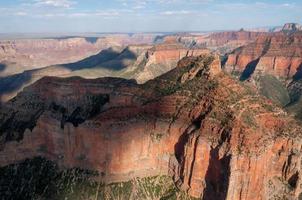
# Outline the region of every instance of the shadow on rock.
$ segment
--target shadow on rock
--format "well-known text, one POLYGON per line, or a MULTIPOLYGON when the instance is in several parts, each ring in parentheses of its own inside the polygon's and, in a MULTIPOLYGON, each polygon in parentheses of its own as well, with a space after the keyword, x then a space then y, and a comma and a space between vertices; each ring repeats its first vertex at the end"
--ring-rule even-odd
POLYGON ((241 78, 240 76, 240 81, 244 81, 250 78, 251 77, 255 70, 257 65, 258 65, 260 58, 259 58, 255 60, 254 60, 247 64, 247 65, 245 69, 242 73, 241 78))
POLYGON ((293 80, 296 81, 301 80, 302 78, 302 62, 297 69, 297 71, 293 77, 293 80))

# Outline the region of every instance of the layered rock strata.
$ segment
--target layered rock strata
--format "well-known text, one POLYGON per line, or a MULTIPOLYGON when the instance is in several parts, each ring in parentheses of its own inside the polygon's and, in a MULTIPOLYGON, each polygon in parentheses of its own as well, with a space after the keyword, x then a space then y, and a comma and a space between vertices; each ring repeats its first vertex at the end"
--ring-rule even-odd
POLYGON ((143 83, 160 75, 174 68, 179 60, 186 56, 194 56, 208 54, 209 50, 201 48, 190 49, 178 44, 171 44, 169 45, 131 45, 124 48, 108 48, 95 55, 89 57, 77 62, 59 65, 50 66, 38 69, 25 71, 25 72, 6 77, 0 78, 0 100, 3 102, 7 101, 12 98, 26 86, 31 84, 45 76, 67 77, 78 76, 92 79, 102 77, 119 77, 136 80, 140 83, 143 83))
POLYGON ((152 44, 157 34, 135 34, 131 35, 123 34, 112 34, 110 35, 105 35, 101 37, 68 37, 48 39, 27 39, 5 40, 0 40, 0 77, 16 74, 28 70, 40 68, 47 66, 75 62, 96 54, 105 49, 112 47, 120 46, 123 47, 134 44, 152 44))
POLYGON ((256 72, 256 73, 269 74, 280 78, 291 79, 300 69, 302 62, 302 34, 299 32, 289 35, 282 33, 274 33, 268 36, 262 36, 257 39, 256 42, 250 44, 244 47, 237 49, 233 53, 229 55, 226 63, 225 68, 228 72, 234 72, 245 73, 249 76, 256 72))
POLYGON ((301 193, 301 127, 283 111, 269 101, 259 96, 250 88, 239 83, 221 71, 219 59, 211 56, 185 58, 179 62, 178 67, 161 76, 142 85, 122 79, 110 78, 87 80, 75 77, 66 79, 47 77, 42 79, 26 89, 16 97, 1 107, 0 116, 1 149, 0 154, 0 165, 4 166, 38 156, 57 162, 62 169, 75 167, 99 171, 98 180, 107 183, 125 181, 135 177, 142 177, 169 174, 178 187, 192 196, 205 199, 239 199, 243 200, 278 199, 296 199, 301 193))

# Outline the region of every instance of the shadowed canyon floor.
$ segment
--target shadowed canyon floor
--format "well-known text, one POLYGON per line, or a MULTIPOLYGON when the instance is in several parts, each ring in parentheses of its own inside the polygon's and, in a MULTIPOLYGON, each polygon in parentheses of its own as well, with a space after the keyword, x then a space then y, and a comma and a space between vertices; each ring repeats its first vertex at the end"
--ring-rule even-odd
MULTIPOLYGON (((59 174, 61 170, 76 168, 96 172, 95 177, 86 180, 110 184, 130 181, 137 177, 141 178, 158 176, 171 177, 173 181, 171 188, 177 187, 180 191, 168 195, 160 190, 157 194, 164 194, 149 199, 184 199, 189 197, 181 197, 181 190, 193 197, 213 200, 226 199, 260 200, 265 199, 296 199, 301 193, 301 138, 302 130, 298 123, 279 107, 257 94, 256 90, 243 84, 221 71, 220 61, 217 56, 201 56, 183 58, 176 68, 140 86, 134 81, 117 78, 83 79, 78 77, 66 78, 45 77, 28 87, 14 98, 0 108, 0 126, 1 140, 0 163, 3 167, 0 172, 9 177, 19 176, 18 169, 29 165, 29 177, 35 177, 30 180, 39 180, 31 170, 36 168, 33 162, 40 160, 26 161, 17 167, 10 165, 40 156, 57 164, 59 174)), ((31 188, 35 188, 32 193, 43 199, 51 191, 42 187, 53 188, 44 183, 39 184, 42 188, 37 187, 38 181, 33 181, 31 188)), ((18 187, 2 179, 0 183, 6 185, 14 195, 22 195, 24 191, 18 187)), ((58 179, 49 183, 64 182, 60 177, 66 177, 68 182, 69 172, 64 176, 58 175, 58 179)), ((141 199, 131 192, 129 199, 141 199)), ((73 177, 77 177, 77 173, 71 171, 73 177)), ((139 188, 132 181, 131 186, 139 188)), ((97 199, 101 195, 94 192, 97 199)), ((81 176, 75 180, 82 180, 81 176)), ((120 187, 112 185, 115 189, 120 187)), ((91 190, 96 191, 94 186, 91 190)))

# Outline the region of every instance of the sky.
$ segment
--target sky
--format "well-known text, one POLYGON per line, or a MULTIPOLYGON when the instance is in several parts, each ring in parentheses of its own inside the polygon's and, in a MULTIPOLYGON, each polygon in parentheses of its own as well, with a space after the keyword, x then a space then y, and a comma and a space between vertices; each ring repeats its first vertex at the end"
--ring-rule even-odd
POLYGON ((161 32, 186 31, 236 30, 242 28, 250 28, 282 25, 288 22, 293 22, 302 23, 302 0, 267 0, 260 1, 244 0, 0 0, 0 33, 51 33, 86 32, 161 32))

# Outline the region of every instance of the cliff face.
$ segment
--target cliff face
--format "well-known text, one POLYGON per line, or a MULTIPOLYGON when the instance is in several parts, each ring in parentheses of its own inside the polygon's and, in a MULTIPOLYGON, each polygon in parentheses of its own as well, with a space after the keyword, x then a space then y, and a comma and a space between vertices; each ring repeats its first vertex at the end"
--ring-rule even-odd
MULTIPOLYGON (((143 83, 169 71, 173 69, 182 58, 189 56, 197 56, 209 54, 211 52, 207 49, 203 48, 187 48, 182 45, 174 43, 169 44, 156 45, 148 50, 144 56, 145 61, 144 66, 140 66, 140 67, 133 77, 129 77, 138 81, 138 83, 143 83)), ((142 63, 135 65, 138 66, 142 63)))
POLYGON ((298 32, 293 34, 289 35, 282 33, 275 33, 268 36, 259 37, 255 42, 243 47, 236 50, 231 54, 229 55, 226 63, 225 68, 228 72, 240 72, 240 73, 245 71, 247 75, 251 75, 255 72, 260 73, 273 75, 277 77, 290 79, 296 74, 302 62, 302 34, 298 32))
POLYGON ((230 41, 249 42, 254 41, 260 36, 268 34, 264 32, 258 32, 240 31, 231 31, 229 32, 223 32, 215 33, 211 34, 208 38, 214 41, 214 40, 216 41, 215 43, 219 45, 222 45, 230 41))
POLYGON ((74 38, 50 39, 30 39, 8 40, 0 40, 0 62, 4 69, 0 69, 0 76, 2 77, 19 73, 24 71, 52 65, 75 62, 98 53, 102 50, 111 47, 120 46, 124 47, 131 44, 152 44, 156 35, 152 34, 136 34, 132 35, 122 34, 117 34, 113 35, 104 35, 104 37, 96 38, 82 38, 78 37, 74 38))
POLYGON ((222 32, 200 35, 193 35, 195 34, 189 35, 169 36, 165 38, 164 42, 166 43, 177 42, 182 43, 188 46, 192 46, 192 45, 201 47, 205 47, 217 52, 223 55, 231 52, 237 48, 248 44, 253 42, 260 36, 264 36, 269 34, 270 33, 263 32, 241 31, 229 31, 227 32, 222 32))
POLYGON ((0 100, 4 102, 12 98, 26 86, 31 84, 45 76, 65 77, 78 76, 86 78, 113 77, 120 77, 130 79, 136 79, 139 83, 143 83, 160 75, 174 68, 179 60, 186 56, 193 55, 197 56, 209 53, 209 51, 205 49, 189 49, 179 44, 171 44, 169 45, 130 45, 125 48, 110 48, 102 50, 101 52, 77 62, 59 65, 55 65, 33 70, 29 70, 22 73, 0 78, 0 100))
POLYGON ((239 48, 229 55, 225 65, 225 70, 228 72, 240 77, 239 79, 243 81, 247 80, 257 88, 258 88, 259 92, 277 103, 283 106, 297 117, 301 119, 301 78, 302 56, 302 34, 299 30, 299 26, 295 24, 286 24, 284 27, 282 32, 272 33, 268 36, 261 36, 255 42, 243 47, 239 48))
POLYGON ((7 65, 5 69, 1 71, 0 76, 5 76, 21 72, 26 70, 38 68, 43 67, 49 65, 65 63, 72 62, 82 59, 91 55, 95 54, 102 49, 107 48, 109 44, 103 40, 95 43, 91 43, 84 38, 73 38, 69 39, 44 39, 22 40, 0 41, 0 61, 3 65, 7 65))
POLYGON ((247 199, 245 200, 280 198, 295 199, 301 192, 300 182, 301 160, 301 127, 283 111, 222 72, 218 58, 202 56, 185 58, 179 62, 178 67, 163 75, 142 85, 138 85, 134 82, 113 78, 90 80, 75 78, 66 79, 46 77, 27 88, 15 98, 2 106, 0 112, 0 126, 1 140, 0 165, 4 166, 30 158, 41 156, 58 163, 60 167, 75 167, 99 171, 98 180, 107 183, 125 181, 135 177, 144 177, 158 175, 171 175, 177 186, 194 197, 208 199, 247 199))

